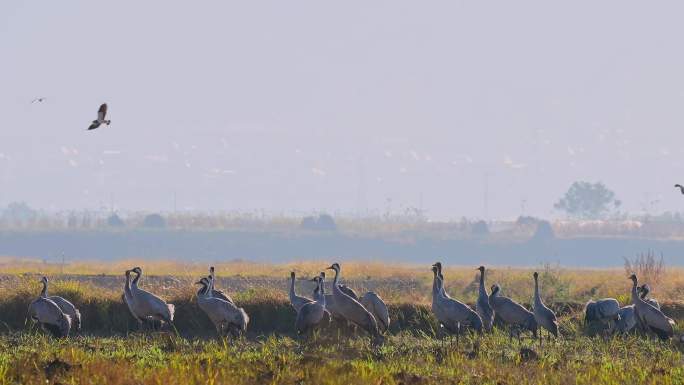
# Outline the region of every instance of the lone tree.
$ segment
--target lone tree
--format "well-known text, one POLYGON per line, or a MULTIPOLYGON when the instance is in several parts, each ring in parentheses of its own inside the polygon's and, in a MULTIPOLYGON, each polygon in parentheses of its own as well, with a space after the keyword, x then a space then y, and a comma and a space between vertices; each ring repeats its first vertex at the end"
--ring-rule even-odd
POLYGON ((594 183, 579 181, 573 183, 563 197, 558 202, 554 204, 554 208, 565 212, 570 216, 579 218, 590 219, 600 218, 611 210, 611 208, 618 209, 622 201, 616 200, 614 191, 609 190, 602 182, 594 183))

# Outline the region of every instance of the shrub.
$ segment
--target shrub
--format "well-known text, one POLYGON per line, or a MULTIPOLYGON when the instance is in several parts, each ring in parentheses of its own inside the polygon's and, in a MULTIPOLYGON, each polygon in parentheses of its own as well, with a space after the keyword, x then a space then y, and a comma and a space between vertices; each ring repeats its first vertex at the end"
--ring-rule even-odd
POLYGON ((318 218, 311 216, 304 217, 299 227, 306 230, 321 231, 336 231, 337 227, 333 217, 328 214, 321 214, 318 218))
POLYGON ((629 276, 629 274, 635 273, 641 283, 647 283, 654 287, 660 283, 665 274, 665 267, 663 255, 661 254, 659 260, 652 251, 649 251, 645 254, 641 253, 634 257, 634 259, 624 258, 625 262, 625 270, 629 276))
POLYGON ((124 221, 115 213, 114 213, 108 217, 107 222, 108 226, 113 227, 124 227, 125 225, 124 221))
POLYGON ((162 228, 166 227, 166 222, 164 218, 160 215, 158 214, 149 214, 144 218, 143 223, 143 227, 152 228, 162 228))
POLYGON ((551 240, 555 238, 555 234, 553 229, 551 225, 548 221, 537 221, 537 227, 532 239, 535 241, 542 241, 551 240))

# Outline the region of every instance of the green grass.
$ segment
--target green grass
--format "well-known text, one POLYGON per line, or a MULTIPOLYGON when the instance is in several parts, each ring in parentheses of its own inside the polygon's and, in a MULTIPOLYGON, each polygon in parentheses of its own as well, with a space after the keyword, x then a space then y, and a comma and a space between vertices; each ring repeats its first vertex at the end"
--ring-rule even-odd
POLYGON ((458 347, 426 335, 418 336, 406 332, 391 336, 381 348, 370 348, 366 338, 351 337, 321 336, 315 341, 299 341, 286 336, 264 336, 228 342, 214 340, 177 338, 169 335, 132 335, 128 337, 79 337, 58 341, 37 333, 16 333, 0 336, 0 384, 168 384, 487 384, 684 384, 684 356, 680 347, 671 342, 664 343, 637 336, 629 336, 610 339, 584 337, 580 334, 566 335, 563 339, 544 344, 541 348, 532 341, 510 342, 506 332, 497 331, 480 339, 463 337, 458 347), (56 360, 68 363, 72 369, 50 372, 45 367, 56 360), (537 358, 523 359, 520 348, 531 348, 538 354, 537 358))

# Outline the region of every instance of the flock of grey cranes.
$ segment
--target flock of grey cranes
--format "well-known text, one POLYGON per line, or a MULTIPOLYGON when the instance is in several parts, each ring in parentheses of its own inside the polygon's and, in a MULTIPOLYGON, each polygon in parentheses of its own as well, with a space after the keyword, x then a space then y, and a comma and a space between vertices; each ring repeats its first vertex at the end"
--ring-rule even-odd
MULTIPOLYGON (((513 333, 528 331, 542 343, 542 331, 546 329, 548 338, 559 336, 559 324, 554 312, 543 303, 540 294, 538 272, 533 272, 534 288, 534 299, 532 312, 512 299, 501 295, 501 287, 496 284, 491 287, 491 293, 487 293, 485 282, 485 266, 479 266, 479 291, 474 310, 465 303, 451 297, 445 289, 441 262, 432 265, 433 279, 431 309, 444 333, 457 336, 470 329, 480 335, 493 329, 495 317, 513 333)), ((389 311, 386 304, 378 294, 371 291, 359 296, 349 287, 340 283, 341 268, 339 263, 334 263, 325 270, 333 270, 335 275, 328 295, 325 290, 325 271, 311 279, 316 284, 311 298, 298 295, 295 290, 295 272, 290 275, 289 299, 296 313, 295 329, 300 336, 310 335, 317 329, 329 325, 333 318, 353 324, 367 332, 373 345, 381 344, 390 325, 389 311)), ((632 274, 631 304, 621 308, 617 299, 606 298, 588 302, 585 308, 585 322, 598 322, 607 333, 627 333, 637 328, 645 332, 651 332, 664 341, 674 336, 674 321, 663 314, 656 299, 648 298, 650 291, 649 285, 638 286, 637 276, 632 274)), ((243 308, 238 307, 228 295, 215 288, 215 270, 211 266, 208 275, 195 283, 201 286, 197 294, 197 303, 214 325, 219 337, 228 336, 237 337, 247 330, 249 317, 243 308)), ((80 330, 81 314, 72 303, 61 297, 48 295, 48 277, 42 277, 43 287, 38 298, 31 302, 28 315, 46 331, 57 337, 67 337, 72 330, 80 330)), ((174 328, 174 305, 139 287, 139 282, 143 273, 139 266, 125 271, 125 283, 122 299, 141 329, 144 321, 157 321, 174 328)))

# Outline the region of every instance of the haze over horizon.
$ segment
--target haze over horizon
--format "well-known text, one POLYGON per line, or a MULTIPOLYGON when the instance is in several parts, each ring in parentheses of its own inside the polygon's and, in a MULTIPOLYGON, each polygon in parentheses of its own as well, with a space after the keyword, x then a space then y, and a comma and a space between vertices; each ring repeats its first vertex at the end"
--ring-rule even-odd
POLYGON ((684 3, 671 1, 656 4, 616 1, 557 4, 538 1, 489 4, 477 2, 350 2, 335 4, 306 1, 291 2, 153 1, 139 2, 37 1, 0 3, 0 81, 0 208, 13 201, 25 201, 34 207, 50 209, 98 208, 113 200, 120 209, 172 210, 175 193, 177 206, 199 210, 334 211, 348 212, 423 207, 429 218, 559 216, 552 206, 575 180, 602 181, 617 194, 627 212, 681 211, 683 197, 672 185, 684 182, 683 142, 684 52, 678 48, 684 27, 680 20, 684 3), (111 126, 85 132, 101 102, 108 102, 111 126), (46 97, 43 103, 30 103, 35 97, 46 97))

